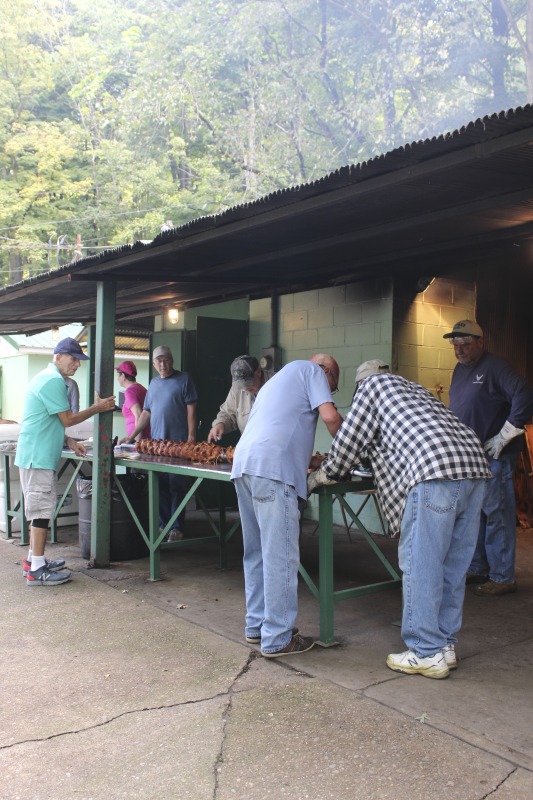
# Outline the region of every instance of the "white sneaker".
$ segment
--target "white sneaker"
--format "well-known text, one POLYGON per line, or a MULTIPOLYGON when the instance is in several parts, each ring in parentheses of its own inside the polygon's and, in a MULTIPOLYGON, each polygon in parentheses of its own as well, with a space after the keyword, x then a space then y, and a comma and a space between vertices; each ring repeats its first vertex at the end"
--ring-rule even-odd
POLYGON ((455 651, 455 644, 447 644, 443 649, 443 654, 447 665, 450 670, 458 668, 458 660, 455 651))
POLYGON ((426 657, 418 657, 412 650, 408 650, 402 653, 388 655, 386 663, 391 670, 408 674, 420 674, 428 678, 441 679, 448 677, 449 673, 449 669, 442 651, 438 652, 432 656, 426 657))
POLYGON ((174 528, 170 530, 166 541, 171 542, 181 540, 183 539, 183 534, 181 530, 174 528))

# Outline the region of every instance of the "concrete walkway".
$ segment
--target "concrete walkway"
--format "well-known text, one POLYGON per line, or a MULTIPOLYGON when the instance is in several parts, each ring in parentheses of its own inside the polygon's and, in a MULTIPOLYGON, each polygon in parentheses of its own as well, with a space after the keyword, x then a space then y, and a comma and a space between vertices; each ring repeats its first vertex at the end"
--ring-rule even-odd
MULTIPOLYGON (((468 589, 458 668, 446 681, 394 674, 385 667, 386 654, 404 649, 399 635, 400 593, 396 588, 337 604, 335 619, 340 646, 268 662, 242 640, 244 607, 239 542, 235 542, 228 571, 218 571, 216 548, 192 546, 162 554, 163 581, 149 584, 147 560, 116 564, 107 570, 89 570, 80 556, 76 528, 62 529, 60 544, 47 546, 49 557, 65 556, 76 574, 71 582, 55 589, 29 588, 22 579, 19 561, 26 551, 15 541, 0 540, 1 651, 0 736, 0 797, 4 800, 114 800, 120 798, 184 800, 258 800, 286 798, 293 800, 419 800, 442 795, 448 800, 531 800, 533 796, 533 531, 519 531, 519 593, 494 600, 477 597, 468 589)), ((381 577, 383 568, 356 536, 352 544, 340 528, 335 537, 340 585, 381 577)), ((318 606, 305 586, 301 585, 299 625, 304 634, 318 635, 318 606)), ((311 572, 316 564, 316 539, 307 528, 302 539, 302 559, 311 572)), ((397 544, 382 540, 391 559, 397 544)), ((202 523, 191 516, 189 531, 202 523)))

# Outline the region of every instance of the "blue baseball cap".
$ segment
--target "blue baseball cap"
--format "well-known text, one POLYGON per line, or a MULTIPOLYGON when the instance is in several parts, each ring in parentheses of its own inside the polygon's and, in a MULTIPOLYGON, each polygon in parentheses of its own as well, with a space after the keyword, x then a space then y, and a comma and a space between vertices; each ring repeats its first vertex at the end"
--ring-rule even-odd
POLYGON ((70 337, 68 337, 59 341, 54 349, 54 354, 67 354, 80 360, 89 360, 89 358, 82 350, 78 341, 70 337))

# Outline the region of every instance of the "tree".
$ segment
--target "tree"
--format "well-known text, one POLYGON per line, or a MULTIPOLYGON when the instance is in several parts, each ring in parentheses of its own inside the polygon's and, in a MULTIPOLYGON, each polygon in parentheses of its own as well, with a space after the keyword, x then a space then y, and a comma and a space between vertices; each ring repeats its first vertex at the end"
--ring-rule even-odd
POLYGON ((407 142, 440 134, 480 116, 524 103, 533 94, 532 38, 533 0, 305 0, 100 0, 8 0, 0 25, 0 249, 4 281, 56 266, 74 257, 76 237, 81 235, 83 255, 136 240, 153 239, 168 218, 176 225, 253 200, 278 189, 316 179, 347 164, 362 162, 407 142))

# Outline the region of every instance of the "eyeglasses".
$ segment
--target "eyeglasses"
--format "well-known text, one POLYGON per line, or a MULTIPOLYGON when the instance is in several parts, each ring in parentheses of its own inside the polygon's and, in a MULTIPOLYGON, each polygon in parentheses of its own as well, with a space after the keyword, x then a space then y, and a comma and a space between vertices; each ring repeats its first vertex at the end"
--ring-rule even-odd
POLYGON ((327 377, 331 376, 332 381, 334 382, 334 386, 330 390, 332 395, 338 393, 338 380, 332 370, 324 365, 320 364, 321 367, 325 373, 327 377))
POLYGON ((455 336, 450 338, 449 341, 452 346, 459 345, 468 345, 475 341, 476 341, 480 338, 470 335, 465 335, 467 336, 459 337, 455 336))

